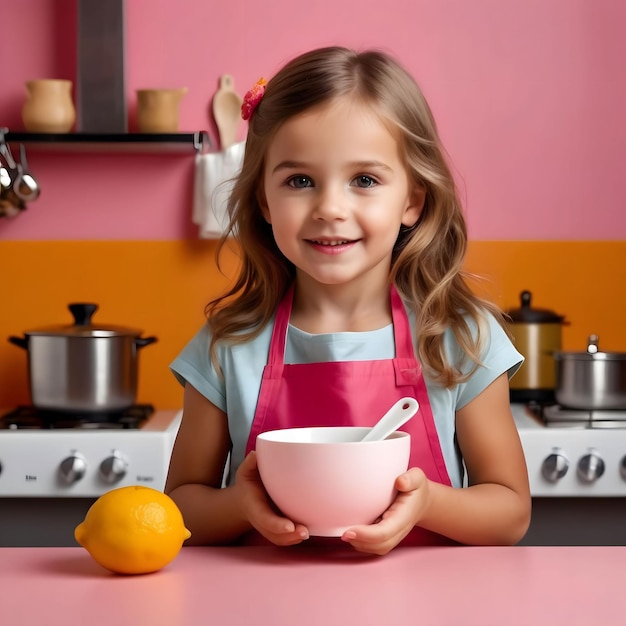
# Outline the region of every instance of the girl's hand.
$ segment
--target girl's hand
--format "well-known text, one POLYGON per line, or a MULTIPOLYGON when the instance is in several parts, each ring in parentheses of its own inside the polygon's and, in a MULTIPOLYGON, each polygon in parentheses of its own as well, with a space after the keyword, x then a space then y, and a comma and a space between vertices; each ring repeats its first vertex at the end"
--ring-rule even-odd
POLYGON ((396 499, 384 513, 379 521, 370 525, 356 526, 347 530, 342 536, 342 540, 348 542, 358 551, 379 555, 386 554, 399 544, 411 531, 423 516, 429 504, 430 498, 429 482, 422 470, 418 468, 412 468, 397 478, 394 485, 398 493, 396 499))
POLYGON ((262 483, 258 470, 255 451, 249 453, 239 467, 236 473, 235 487, 239 493, 240 505, 250 524, 262 535, 272 543, 283 546, 298 544, 309 537, 308 530, 303 525, 297 524, 282 516, 272 504, 262 483))

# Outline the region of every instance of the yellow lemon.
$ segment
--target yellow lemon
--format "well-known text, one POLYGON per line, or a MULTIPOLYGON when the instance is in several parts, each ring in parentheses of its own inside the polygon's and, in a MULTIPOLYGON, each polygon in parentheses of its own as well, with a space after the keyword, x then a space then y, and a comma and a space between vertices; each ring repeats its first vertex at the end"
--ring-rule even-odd
POLYGON ((113 572, 125 574, 139 574, 157 571, 172 561, 178 554, 184 541, 192 535, 184 524, 182 514, 172 499, 162 492, 143 486, 128 486, 111 490, 98 498, 89 509, 83 522, 76 527, 74 535, 78 543, 85 548, 97 563, 113 572))

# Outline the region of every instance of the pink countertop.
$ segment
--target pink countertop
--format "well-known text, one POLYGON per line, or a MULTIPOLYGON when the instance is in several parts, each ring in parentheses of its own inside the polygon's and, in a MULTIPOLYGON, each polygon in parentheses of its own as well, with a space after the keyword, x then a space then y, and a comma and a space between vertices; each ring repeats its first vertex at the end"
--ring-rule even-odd
POLYGON ((241 625, 347 626, 460 625, 502 626, 531 625, 624 624, 626 620, 626 595, 624 591, 626 547, 451 547, 398 549, 383 558, 365 557, 347 549, 332 552, 307 548, 242 547, 210 548, 185 547, 174 562, 155 574, 128 577, 113 575, 99 567, 82 548, 0 548, 0 625, 5 626, 84 626, 120 626, 144 624, 148 626, 241 625))

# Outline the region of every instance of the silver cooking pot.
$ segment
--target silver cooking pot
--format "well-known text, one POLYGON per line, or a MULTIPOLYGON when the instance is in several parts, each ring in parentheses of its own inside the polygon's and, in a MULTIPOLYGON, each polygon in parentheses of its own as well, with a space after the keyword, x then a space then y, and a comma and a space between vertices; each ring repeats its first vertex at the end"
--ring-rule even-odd
POLYGON ((91 319, 98 307, 94 303, 73 303, 68 307, 74 318, 74 324, 45 327, 24 332, 24 337, 9 336, 10 342, 28 351, 29 380, 32 405, 40 409, 69 412, 83 411, 94 412, 123 410, 134 404, 136 399, 138 374, 138 349, 157 341, 156 337, 140 337, 142 331, 120 326, 92 324, 91 319))
POLYGON ((568 352, 564 351, 555 353, 556 369, 556 400, 561 406, 573 409, 596 410, 626 410, 626 353, 616 352, 600 352, 598 345, 599 340, 597 335, 590 335, 587 350, 583 352, 568 352))

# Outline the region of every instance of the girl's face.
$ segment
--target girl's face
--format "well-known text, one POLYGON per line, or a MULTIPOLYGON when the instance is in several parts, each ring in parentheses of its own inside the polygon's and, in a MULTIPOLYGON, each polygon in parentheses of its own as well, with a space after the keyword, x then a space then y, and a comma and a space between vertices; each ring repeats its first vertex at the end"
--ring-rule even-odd
POLYGON ((424 192, 412 185, 402 157, 400 144, 379 115, 371 108, 348 98, 341 98, 292 118, 282 125, 269 145, 264 174, 265 203, 262 208, 264 217, 272 226, 274 238, 280 250, 296 266, 300 279, 303 273, 322 285, 371 284, 372 280, 387 282, 391 263, 392 253, 401 225, 410 227, 418 220, 424 201, 424 192))

